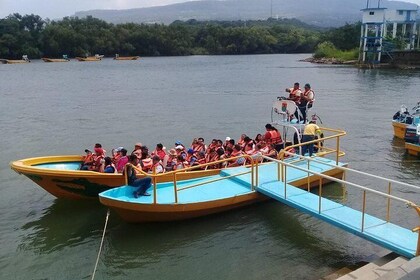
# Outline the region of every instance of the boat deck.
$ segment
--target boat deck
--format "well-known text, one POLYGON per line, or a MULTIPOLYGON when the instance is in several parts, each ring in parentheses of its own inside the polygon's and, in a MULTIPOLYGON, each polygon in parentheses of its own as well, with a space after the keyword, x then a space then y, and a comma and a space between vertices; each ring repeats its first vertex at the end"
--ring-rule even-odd
MULTIPOLYGON (((216 181, 213 181, 228 176, 250 171, 249 167, 239 167, 235 168, 222 169, 219 175, 177 182, 178 196, 178 204, 195 203, 223 199, 254 192, 251 188, 251 173, 216 181), (195 187, 187 188, 195 184, 203 184, 195 187)), ((151 196, 140 196, 138 199, 133 197, 134 188, 129 186, 125 186, 121 188, 112 189, 100 194, 100 196, 107 197, 111 197, 116 200, 127 202, 154 204, 153 189, 148 190, 151 196)), ((172 182, 158 184, 157 191, 157 197, 156 202, 160 204, 171 204, 175 203, 175 196, 172 182)), ((273 163, 268 163, 259 166, 258 170, 259 174, 259 184, 264 183, 277 181, 277 164, 273 163)), ((287 181, 291 182, 308 177, 306 172, 289 168, 287 171, 287 181)), ((320 163, 313 162, 310 166, 311 170, 322 173, 334 169, 334 167, 320 163)), ((335 162, 326 158, 318 158, 318 160, 331 164, 335 162)), ((298 162, 293 165, 304 167, 308 167, 306 162, 298 162)))

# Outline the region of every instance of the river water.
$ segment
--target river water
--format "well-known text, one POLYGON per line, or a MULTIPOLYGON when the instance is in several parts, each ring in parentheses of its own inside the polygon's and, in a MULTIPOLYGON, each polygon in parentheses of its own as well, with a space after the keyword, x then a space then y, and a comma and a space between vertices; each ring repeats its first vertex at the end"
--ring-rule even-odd
MULTIPOLYGON (((202 56, 146 58, 136 61, 115 61, 108 59, 98 62, 45 63, 38 61, 23 65, 0 65, 0 119, 2 151, 0 166, 0 245, 0 274, 2 279, 90 279, 93 270, 105 221, 106 209, 98 203, 58 200, 28 179, 13 172, 8 165, 11 160, 45 155, 78 154, 98 141, 109 151, 114 147, 123 146, 130 150, 135 142, 142 142, 152 148, 159 142, 170 148, 177 139, 189 144, 193 137, 215 138, 239 137, 242 132, 253 137, 264 130, 264 125, 269 122, 272 102, 296 81, 311 84, 316 93, 316 103, 313 109, 322 119, 325 126, 347 130, 348 135, 341 140, 341 146, 347 155, 341 159, 356 169, 420 186, 419 160, 405 154, 402 141, 393 138, 390 120, 401 104, 412 106, 420 99, 420 72, 387 70, 359 70, 352 67, 316 65, 298 61, 309 55, 259 55, 255 56, 202 56)), ((130 225, 123 222, 115 213, 111 212, 103 248, 95 279, 317 279, 346 266, 352 266, 381 252, 381 248, 277 202, 270 201, 226 213, 177 223, 130 225)), ((392 218, 410 227, 418 226, 416 217, 406 220, 407 208, 394 206, 392 218)), ((419 192, 400 188, 395 193, 420 203, 419 192)), ((347 199, 360 206, 360 193, 349 188, 347 199)), ((341 199, 341 189, 326 187, 327 194, 334 199, 341 199)), ((387 184, 372 182, 384 191, 387 184)), ((371 209, 376 210, 381 202, 374 202, 371 209)), ((371 183, 369 179, 361 178, 362 183, 371 183)))

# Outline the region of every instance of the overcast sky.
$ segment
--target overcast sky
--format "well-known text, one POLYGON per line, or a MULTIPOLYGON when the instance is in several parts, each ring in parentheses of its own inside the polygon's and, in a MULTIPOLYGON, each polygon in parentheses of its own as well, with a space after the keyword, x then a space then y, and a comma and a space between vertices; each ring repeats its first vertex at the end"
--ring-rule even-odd
POLYGON ((28 14, 34 14, 39 15, 43 18, 57 19, 66 16, 72 15, 77 11, 82 11, 96 9, 125 9, 158 6, 191 1, 193 0, 0 0, 0 18, 3 18, 8 15, 13 13, 28 14))
MULTIPOLYGON (((184 2, 192 1, 194 0, 0 0, 0 19, 12 13, 29 14, 34 14, 39 15, 43 18, 57 19, 66 16, 72 15, 77 11, 83 11, 95 9, 124 9, 157 6, 165 5, 184 2)), ((411 2, 420 5, 420 0, 405 0, 405 2, 411 2)), ((370 3, 377 3, 377 0, 370 0, 370 3)))

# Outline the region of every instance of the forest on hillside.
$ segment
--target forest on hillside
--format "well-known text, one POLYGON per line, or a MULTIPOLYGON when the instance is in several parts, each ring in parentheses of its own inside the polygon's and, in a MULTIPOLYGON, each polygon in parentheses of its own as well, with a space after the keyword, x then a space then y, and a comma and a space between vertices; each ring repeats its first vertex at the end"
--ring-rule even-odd
POLYGON ((257 21, 176 21, 169 25, 159 24, 137 24, 133 23, 113 24, 89 16, 85 18, 68 17, 55 21, 44 19, 37 15, 28 15, 12 14, 0 20, 0 58, 15 59, 27 54, 30 59, 45 57, 60 57, 65 54, 70 57, 92 55, 97 53, 107 56, 113 56, 117 53, 121 55, 162 56, 245 54, 302 53, 313 53, 319 44, 326 42, 340 50, 347 51, 358 47, 360 35, 360 23, 352 24, 347 24, 343 27, 331 29, 322 29, 307 25, 295 19, 272 19, 257 21))

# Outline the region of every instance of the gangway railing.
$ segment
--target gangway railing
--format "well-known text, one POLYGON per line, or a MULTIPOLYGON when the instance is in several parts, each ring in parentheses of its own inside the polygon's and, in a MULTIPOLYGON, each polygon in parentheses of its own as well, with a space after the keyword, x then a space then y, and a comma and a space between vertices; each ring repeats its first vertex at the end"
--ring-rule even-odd
MULTIPOLYGON (((390 179, 355 170, 345 167, 326 163, 310 157, 306 157, 286 152, 284 152, 308 161, 308 166, 311 161, 316 161, 326 165, 329 165, 345 171, 350 171, 369 176, 376 179, 380 179, 389 182, 388 189, 388 193, 383 192, 366 187, 355 183, 349 182, 343 179, 340 179, 314 171, 309 168, 304 168, 285 161, 264 156, 262 156, 265 160, 277 163, 279 167, 278 169, 278 181, 284 183, 284 199, 288 200, 287 191, 288 186, 287 181, 287 169, 291 168, 319 177, 319 185, 318 194, 319 198, 318 203, 318 213, 322 214, 322 187, 323 189, 322 179, 339 183, 343 185, 354 187, 363 191, 362 202, 362 210, 361 212, 362 216, 360 228, 360 232, 363 233, 365 229, 366 201, 366 197, 367 193, 375 194, 387 198, 387 223, 389 223, 390 215, 390 201, 393 200, 401 202, 415 210, 420 219, 420 206, 409 200, 399 197, 390 194, 391 190, 391 183, 396 183, 413 188, 417 190, 420 189, 420 187, 390 179)), ((420 227, 418 225, 411 230, 418 233, 417 242, 416 256, 420 256, 420 227)), ((256 171, 254 172, 255 176, 258 176, 258 164, 255 165, 256 171)), ((258 178, 254 178, 257 183, 257 189, 258 187, 258 178)), ((309 185, 307 191, 310 192, 309 185)))
MULTIPOLYGON (((146 173, 141 169, 135 166, 131 165, 138 173, 144 176, 151 177, 153 186, 153 204, 157 204, 157 180, 159 177, 171 175, 173 176, 173 184, 175 199, 175 203, 178 203, 178 192, 184 190, 203 185, 219 181, 224 180, 243 175, 250 174, 251 189, 249 190, 254 191, 256 186, 254 172, 258 171, 255 167, 257 162, 249 155, 245 154, 238 156, 224 159, 184 168, 162 173, 156 173, 154 168, 152 173, 146 173), (178 179, 177 176, 181 173, 203 169, 209 166, 212 166, 229 162, 235 162, 240 158, 244 159, 244 164, 248 162, 249 170, 240 172, 230 175, 217 178, 213 178, 204 181, 200 180, 200 182, 179 188, 177 187, 177 183, 178 179)), ((126 175, 125 178, 125 184, 128 185, 128 179, 126 175)), ((125 175, 128 172, 125 169, 125 175)))

